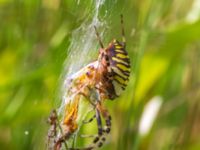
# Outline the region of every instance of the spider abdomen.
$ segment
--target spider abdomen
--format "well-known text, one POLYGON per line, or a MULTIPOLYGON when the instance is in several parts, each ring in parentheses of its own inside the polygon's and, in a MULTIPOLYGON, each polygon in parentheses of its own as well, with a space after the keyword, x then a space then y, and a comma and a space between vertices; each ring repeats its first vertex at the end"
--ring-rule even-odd
POLYGON ((122 92, 126 87, 129 79, 130 71, 130 60, 127 52, 126 52, 124 44, 117 41, 118 40, 113 40, 109 45, 103 52, 102 50, 101 59, 101 69, 100 71, 102 75, 104 88, 107 89, 109 99, 114 99, 119 96, 120 96, 122 92))

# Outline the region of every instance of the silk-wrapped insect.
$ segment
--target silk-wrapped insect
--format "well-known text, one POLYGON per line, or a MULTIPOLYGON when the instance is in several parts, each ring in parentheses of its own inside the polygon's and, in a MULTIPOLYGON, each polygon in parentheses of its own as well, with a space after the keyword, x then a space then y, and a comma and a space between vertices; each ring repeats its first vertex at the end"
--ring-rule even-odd
POLYGON ((63 117, 59 120, 56 116, 56 111, 54 111, 50 117, 51 122, 51 130, 49 130, 49 138, 48 143, 51 143, 48 149, 59 150, 63 148, 71 150, 91 150, 102 146, 106 139, 107 134, 109 134, 111 130, 111 117, 108 111, 103 104, 105 100, 109 99, 113 100, 121 95, 122 92, 126 87, 129 80, 130 70, 130 62, 129 57, 125 49, 126 47, 126 42, 124 32, 123 21, 123 17, 121 14, 122 38, 122 42, 120 42, 115 39, 105 48, 101 40, 98 31, 94 25, 95 32, 101 48, 99 50, 99 55, 96 61, 93 62, 84 67, 74 74, 69 78, 67 83, 68 89, 65 103, 64 104, 65 109, 63 113, 63 117), (96 117, 98 131, 96 136, 94 136, 91 144, 84 147, 68 147, 67 142, 77 131, 79 127, 79 123, 77 123, 79 114, 80 114, 79 109, 81 101, 81 97, 85 98, 93 109, 94 115, 92 118, 87 121, 83 121, 83 124, 92 122, 96 117))

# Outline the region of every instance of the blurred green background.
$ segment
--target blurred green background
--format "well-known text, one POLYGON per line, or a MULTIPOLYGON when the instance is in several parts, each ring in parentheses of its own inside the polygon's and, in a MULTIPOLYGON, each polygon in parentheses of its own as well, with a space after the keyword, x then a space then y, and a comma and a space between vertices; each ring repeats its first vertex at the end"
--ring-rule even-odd
MULTIPOLYGON (((46 121, 52 108, 56 108, 60 104, 59 93, 60 84, 62 84, 60 77, 64 69, 64 62, 69 53, 68 48, 71 43, 72 32, 82 24, 88 17, 92 18, 94 14, 94 10, 98 2, 102 2, 98 15, 100 20, 106 22, 105 33, 103 39, 105 39, 105 45, 114 38, 120 39, 120 23, 119 25, 120 14, 124 15, 124 23, 127 41, 127 50, 130 56, 132 66, 129 85, 121 97, 114 101, 108 101, 106 105, 111 113, 113 118, 111 135, 105 145, 102 149, 109 150, 167 150, 171 149, 180 150, 200 150, 200 49, 200 0, 112 0, 114 1, 102 0, 76 0, 0 0, 0 150, 36 150, 45 149, 47 131, 49 127, 46 121), (144 130, 143 125, 149 126, 144 130)), ((78 63, 78 59, 73 61, 78 63)))

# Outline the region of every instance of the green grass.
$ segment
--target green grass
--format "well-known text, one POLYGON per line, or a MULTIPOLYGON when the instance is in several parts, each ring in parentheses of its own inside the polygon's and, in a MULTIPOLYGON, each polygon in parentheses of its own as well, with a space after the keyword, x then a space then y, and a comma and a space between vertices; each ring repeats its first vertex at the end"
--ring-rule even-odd
MULTIPOLYGON (((148 149, 159 150, 166 150, 170 149, 179 150, 185 149, 190 150, 196 150, 200 149, 200 128, 199 130, 200 122, 199 118, 200 112, 200 90, 199 86, 200 80, 200 43, 200 16, 197 11, 195 20, 188 19, 191 15, 194 1, 188 0, 170 0, 166 1, 162 0, 145 0, 139 1, 117 0, 115 1, 105 1, 99 10, 99 20, 105 24, 99 28, 99 32, 104 31, 102 38, 105 46, 114 38, 121 39, 120 28, 120 14, 124 14, 124 20, 127 42, 127 48, 131 61, 131 75, 129 84, 122 96, 114 101, 107 101, 106 105, 111 113, 113 120, 111 135, 107 143, 102 149, 129 150, 144 150, 148 149), (147 103, 155 96, 162 96, 162 105, 150 131, 143 138, 138 130, 141 117, 147 103)), ((51 1, 45 0, 31 0, 27 1, 13 0, 0 0, 0 115, 0 149, 12 150, 39 149, 44 149, 48 126, 46 122, 51 109, 59 106, 60 102, 59 90, 63 81, 61 77, 65 71, 66 65, 89 61, 97 51, 99 46, 97 41, 92 44, 95 49, 88 50, 88 52, 92 51, 91 55, 85 56, 78 60, 73 61, 67 60, 71 54, 69 47, 72 43, 81 47, 81 43, 77 40, 73 39, 73 31, 79 27, 84 23, 90 24, 94 15, 95 5, 95 1, 88 0, 79 2, 72 0, 55 0, 51 1)), ((81 48, 75 52, 81 52, 81 48)))

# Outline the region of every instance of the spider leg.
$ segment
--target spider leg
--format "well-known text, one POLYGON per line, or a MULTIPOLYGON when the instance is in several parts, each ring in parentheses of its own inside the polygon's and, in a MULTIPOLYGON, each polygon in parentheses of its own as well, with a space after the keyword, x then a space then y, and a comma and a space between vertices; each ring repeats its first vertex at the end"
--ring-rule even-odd
POLYGON ((126 42, 125 35, 124 26, 123 19, 123 15, 121 13, 121 27, 122 37, 122 41, 124 45, 124 49, 126 46, 126 42))
POLYGON ((111 117, 106 109, 101 105, 100 101, 98 101, 95 108, 96 115, 93 116, 93 117, 95 116, 96 118, 98 129, 98 134, 96 135, 79 135, 83 138, 93 138, 93 143, 87 147, 79 148, 67 148, 70 150, 90 150, 94 149, 98 147, 99 149, 102 146, 106 139, 106 134, 109 134, 111 129, 111 117), (105 121, 105 125, 103 128, 102 119, 106 120, 105 121), (101 120, 101 116, 103 117, 101 120))
POLYGON ((96 110, 96 116, 98 129, 98 135, 100 135, 100 137, 103 133, 102 122, 99 110, 97 108, 96 110))
POLYGON ((104 117, 105 123, 105 129, 103 131, 108 134, 110 133, 111 127, 111 117, 107 109, 104 108, 103 105, 99 104, 98 106, 97 104, 97 109, 101 112, 103 119, 104 117))
POLYGON ((105 133, 109 134, 111 129, 111 117, 106 109, 102 106, 100 102, 98 102, 96 108, 96 117, 98 128, 98 135, 94 138, 93 143, 94 144, 93 147, 100 147, 102 146, 106 139, 105 134, 103 133, 105 133), (101 115, 105 121, 105 129, 103 129, 102 124, 101 115))
MULTIPOLYGON (((97 121, 98 131, 98 135, 85 135, 85 137, 94 137, 93 141, 93 145, 88 147, 89 148, 88 149, 92 149, 96 147, 96 146, 101 147, 103 144, 104 143, 101 141, 103 141, 105 141, 105 140, 104 136, 103 138, 100 137, 102 137, 103 133, 103 129, 102 125, 101 114, 99 110, 97 108, 96 110, 96 115, 95 116, 97 121)), ((87 149, 87 148, 83 148, 83 149, 87 149)))
POLYGON ((83 120, 83 124, 87 124, 93 121, 96 117, 96 115, 94 115, 88 120, 83 120))
POLYGON ((106 127, 104 131, 105 132, 108 134, 110 133, 111 127, 111 116, 109 115, 105 117, 106 127))
POLYGON ((98 40, 101 47, 101 48, 105 48, 104 47, 99 34, 97 30, 96 26, 94 26, 95 32, 98 40))
MULTIPOLYGON (((95 114, 94 116, 87 121, 83 122, 84 124, 92 122, 95 118, 96 118, 98 129, 98 134, 96 135, 82 135, 82 137, 93 137, 93 143, 87 147, 79 148, 74 148, 73 146, 69 148, 66 145, 65 148, 71 150, 91 150, 97 147, 101 147, 105 141, 106 140, 105 136, 106 132, 107 134, 110 132, 111 126, 111 118, 106 109, 101 105, 101 101, 99 99, 96 104, 92 103, 90 104, 94 106, 95 114), (105 121, 105 126, 103 127, 101 116, 105 121)), ((57 139, 54 145, 54 150, 60 150, 62 147, 62 143, 66 144, 66 141, 73 133, 73 132, 66 133, 66 134, 62 132, 62 128, 61 128, 58 123, 58 126, 60 129, 61 136, 57 139)), ((76 110, 79 110, 75 107, 78 107, 78 102, 81 95, 86 97, 88 99, 84 93, 80 91, 77 95, 75 103, 76 104, 72 107, 75 109, 68 111, 70 112, 65 118, 64 122, 66 123, 72 119, 74 122, 77 114, 76 110), (70 120, 67 119, 69 118, 70 120)), ((73 125, 73 123, 68 124, 71 125, 73 125)))

